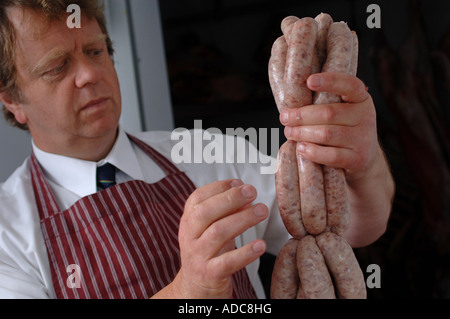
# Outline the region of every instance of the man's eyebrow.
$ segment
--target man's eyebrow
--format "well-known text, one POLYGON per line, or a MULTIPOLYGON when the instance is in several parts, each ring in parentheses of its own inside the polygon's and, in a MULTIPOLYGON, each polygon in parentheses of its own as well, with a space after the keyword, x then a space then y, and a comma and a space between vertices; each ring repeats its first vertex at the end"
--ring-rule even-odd
POLYGON ((105 41, 107 37, 107 35, 105 34, 100 34, 98 35, 92 39, 86 44, 87 46, 98 43, 99 42, 105 41))
MULTIPOLYGON (((31 73, 37 75, 38 75, 44 71, 47 66, 48 65, 54 61, 59 59, 68 55, 68 53, 63 51, 56 51, 49 54, 40 61, 36 66, 32 68, 31 73)), ((87 42, 84 46, 90 46, 98 43, 103 41, 107 38, 107 34, 99 34, 87 42)))
POLYGON ((62 51, 57 51, 51 53, 42 59, 31 71, 32 74, 38 75, 44 71, 46 67, 54 61, 59 59, 67 55, 67 53, 62 51))

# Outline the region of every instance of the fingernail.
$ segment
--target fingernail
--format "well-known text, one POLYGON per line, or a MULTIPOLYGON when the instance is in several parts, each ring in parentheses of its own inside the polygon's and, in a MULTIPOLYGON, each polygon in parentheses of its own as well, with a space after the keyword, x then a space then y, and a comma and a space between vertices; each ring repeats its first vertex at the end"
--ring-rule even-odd
POLYGON ((289 119, 289 113, 286 111, 282 111, 280 115, 280 120, 282 124, 287 124, 289 119))
POLYGON ((264 252, 266 248, 266 244, 262 241, 260 241, 256 242, 253 246, 253 251, 257 253, 259 253, 264 252))
POLYGON ((290 127, 285 127, 285 128, 284 132, 286 137, 288 138, 290 137, 292 132, 292 128, 290 127))
POLYGON ((322 86, 323 82, 323 80, 321 76, 319 75, 311 75, 308 79, 308 86, 312 89, 320 88, 322 86))
POLYGON ((266 216, 268 211, 265 205, 256 205, 254 209, 254 212, 257 217, 264 217, 266 216))
POLYGON ((251 198, 255 196, 255 191, 253 187, 249 185, 244 185, 246 186, 242 187, 241 191, 244 197, 249 198, 251 198))
POLYGON ((298 151, 301 153, 305 153, 306 151, 306 145, 303 143, 298 143, 297 146, 298 151))
POLYGON ((236 179, 231 182, 231 187, 238 187, 244 184, 241 180, 236 179))

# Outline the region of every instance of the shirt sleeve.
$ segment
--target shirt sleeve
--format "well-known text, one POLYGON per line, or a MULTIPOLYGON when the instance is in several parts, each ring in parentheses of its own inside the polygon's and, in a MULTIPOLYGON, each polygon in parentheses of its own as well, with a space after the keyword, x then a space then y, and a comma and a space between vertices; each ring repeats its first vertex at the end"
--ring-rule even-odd
POLYGON ((45 246, 39 222, 39 216, 35 206, 34 193, 29 178, 29 159, 26 159, 23 164, 8 178, 6 182, 0 185, 0 299, 41 299, 54 298, 54 294, 45 246))
POLYGON ((21 269, 6 255, 0 251, 0 299, 48 299, 50 297, 44 284, 39 282, 25 271, 21 269))

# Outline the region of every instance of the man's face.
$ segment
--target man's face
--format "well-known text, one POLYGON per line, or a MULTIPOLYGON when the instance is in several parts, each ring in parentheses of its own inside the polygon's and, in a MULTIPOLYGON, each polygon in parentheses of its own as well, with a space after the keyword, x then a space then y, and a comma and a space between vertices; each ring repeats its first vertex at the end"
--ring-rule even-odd
POLYGON ((96 21, 83 17, 81 29, 69 29, 64 18, 50 24, 39 15, 30 11, 13 8, 8 13, 16 31, 16 40, 15 45, 17 78, 23 99, 13 105, 16 118, 20 123, 27 123, 36 145, 47 151, 66 155, 64 149, 94 139, 100 140, 106 136, 115 136, 121 112, 121 97, 117 75, 106 46, 105 37, 96 21))

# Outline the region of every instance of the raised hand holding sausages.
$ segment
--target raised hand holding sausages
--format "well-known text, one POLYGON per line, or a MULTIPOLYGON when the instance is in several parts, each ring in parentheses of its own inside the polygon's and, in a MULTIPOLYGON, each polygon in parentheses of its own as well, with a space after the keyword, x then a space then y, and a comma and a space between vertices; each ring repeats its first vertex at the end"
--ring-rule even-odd
MULTIPOLYGON (((366 298, 364 278, 351 248, 342 237, 348 226, 350 217, 344 170, 320 165, 305 159, 295 151, 295 142, 287 141, 280 149, 276 174, 277 199, 282 219, 288 231, 294 238, 289 241, 278 255, 272 278, 271 298, 352 298, 366 298), (292 252, 296 246, 296 253, 292 252)), ((297 108, 312 104, 340 103, 342 97, 323 92, 317 93, 311 92, 306 85, 307 78, 314 72, 343 72, 356 75, 358 56, 358 39, 356 33, 350 30, 345 22, 334 22, 328 14, 323 13, 314 18, 299 18, 291 16, 284 19, 281 26, 283 34, 274 44, 269 65, 269 78, 278 109, 297 108)))

